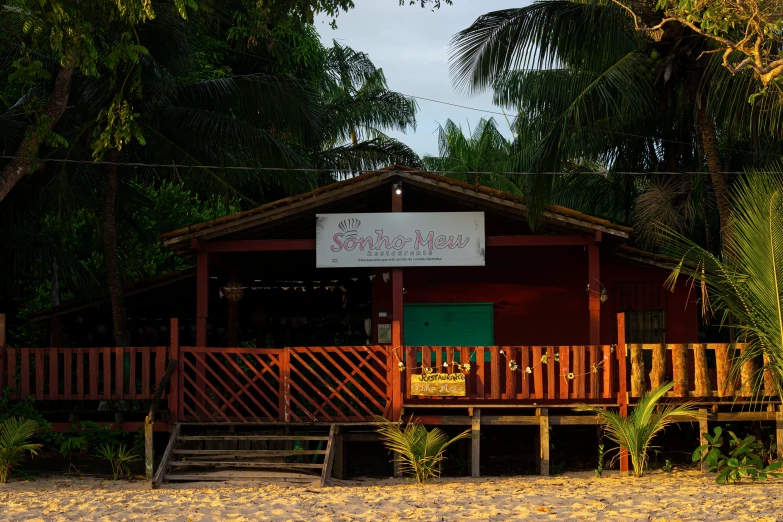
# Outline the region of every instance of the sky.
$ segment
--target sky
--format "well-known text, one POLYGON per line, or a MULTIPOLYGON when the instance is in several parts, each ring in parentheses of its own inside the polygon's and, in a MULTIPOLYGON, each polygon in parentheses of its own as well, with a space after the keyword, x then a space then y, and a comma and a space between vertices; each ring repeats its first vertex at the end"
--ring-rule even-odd
MULTIPOLYGON (((487 12, 527 5, 527 0, 454 0, 453 6, 443 5, 439 10, 423 9, 418 6, 399 6, 398 0, 356 0, 354 9, 337 17, 337 31, 328 26, 332 18, 322 17, 315 22, 324 45, 331 46, 333 40, 367 54, 376 66, 383 69, 390 89, 408 95, 423 97, 493 111, 499 110, 492 103, 490 93, 468 96, 454 90, 448 71, 448 45, 453 35, 468 26, 478 17, 487 12)), ((465 131, 482 117, 493 115, 418 99, 417 130, 404 134, 391 130, 388 134, 404 142, 420 155, 437 155, 437 127, 450 119, 461 125, 465 131)), ((507 129, 503 115, 495 115, 501 129, 507 129)))

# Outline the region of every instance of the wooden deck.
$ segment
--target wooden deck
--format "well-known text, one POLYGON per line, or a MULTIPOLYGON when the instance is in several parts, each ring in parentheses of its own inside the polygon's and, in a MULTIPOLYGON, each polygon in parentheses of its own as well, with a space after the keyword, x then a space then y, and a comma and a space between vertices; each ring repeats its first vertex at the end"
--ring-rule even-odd
MULTIPOLYGON (((492 408, 554 408, 586 403, 625 407, 646 391, 667 380, 676 382, 671 397, 690 398, 703 405, 773 400, 771 381, 750 364, 734 377, 730 372, 731 360, 742 351, 743 345, 711 344, 655 344, 555 346, 425 347, 351 346, 272 348, 228 348, 179 346, 175 334, 170 346, 110 348, 3 348, 0 352, 0 386, 9 386, 11 400, 29 397, 45 401, 115 401, 150 400, 170 360, 177 360, 177 369, 164 396, 172 422, 243 423, 339 423, 368 422, 379 416, 395 419, 415 409, 492 408), (411 395, 411 374, 424 373, 463 373, 466 377, 465 397, 432 397, 411 395), (753 389, 765 390, 767 397, 754 396, 753 389)), ((172 320, 172 332, 178 332, 178 320, 172 320)))

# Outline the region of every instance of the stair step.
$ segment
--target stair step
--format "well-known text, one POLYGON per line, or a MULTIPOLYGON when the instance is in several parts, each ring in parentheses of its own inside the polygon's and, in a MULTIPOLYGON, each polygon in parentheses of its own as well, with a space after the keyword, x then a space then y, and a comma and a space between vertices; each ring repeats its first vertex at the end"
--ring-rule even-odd
POLYGON ((311 475, 291 473, 265 472, 263 474, 239 471, 226 474, 218 472, 212 473, 177 473, 164 475, 164 479, 168 481, 215 481, 238 480, 271 481, 277 482, 279 481, 303 483, 311 483, 319 479, 319 475, 311 475))
POLYGON ((293 468, 322 469, 324 464, 301 463, 279 462, 280 463, 232 461, 210 461, 196 460, 194 461, 170 461, 169 466, 173 468, 192 467, 218 467, 222 466, 233 467, 260 468, 274 468, 278 469, 293 468))
POLYGON ((237 435, 228 434, 224 435, 212 435, 208 436, 196 435, 179 436, 178 441, 218 441, 235 440, 258 441, 328 441, 328 435, 303 435, 299 436, 295 435, 237 435))
POLYGON ((327 450, 232 450, 188 449, 174 449, 172 453, 178 455, 203 456, 211 456, 209 455, 222 456, 253 457, 279 457, 303 455, 325 455, 327 450))

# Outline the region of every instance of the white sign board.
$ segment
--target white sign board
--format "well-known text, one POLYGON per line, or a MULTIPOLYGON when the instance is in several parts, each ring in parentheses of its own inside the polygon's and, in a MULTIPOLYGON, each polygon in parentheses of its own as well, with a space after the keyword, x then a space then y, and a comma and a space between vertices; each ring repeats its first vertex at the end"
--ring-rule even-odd
POLYGON ((483 212, 425 213, 401 213, 324 214, 317 215, 316 232, 316 264, 317 268, 366 267, 447 266, 485 266, 485 233, 483 212))

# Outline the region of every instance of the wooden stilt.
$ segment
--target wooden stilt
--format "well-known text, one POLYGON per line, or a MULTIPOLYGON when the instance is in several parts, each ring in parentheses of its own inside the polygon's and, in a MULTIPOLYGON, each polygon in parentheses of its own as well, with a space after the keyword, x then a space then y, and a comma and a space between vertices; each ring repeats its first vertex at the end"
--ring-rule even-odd
POLYGON ((471 458, 471 476, 477 479, 480 475, 480 439, 481 417, 481 408, 474 408, 472 412, 472 429, 471 433, 472 437, 471 458))
POLYGON ((539 451, 537 457, 537 468, 541 476, 548 476, 550 472, 550 452, 549 429, 549 418, 548 409, 541 408, 536 410, 536 414, 539 419, 539 430, 538 445, 539 451))
MULTIPOLYGON (((627 475, 629 472, 629 455, 627 449, 623 448, 620 448, 620 475, 627 475)), ((628 405, 623 403, 620 407, 620 413, 621 417, 626 418, 628 415, 628 405)))
POLYGON ((343 437, 343 433, 339 426, 335 426, 334 451, 333 476, 337 479, 344 479, 346 475, 346 465, 345 442, 343 437))
MULTIPOLYGON (((708 433, 708 428, 707 409, 699 409, 701 416, 699 420, 700 445, 703 445, 707 444, 707 440, 706 436, 708 433)), ((704 458, 708 450, 702 451, 701 469, 702 473, 707 473, 707 464, 704 458)))
POLYGON ((777 455, 779 460, 783 460, 783 406, 779 406, 776 415, 776 439, 777 455))

